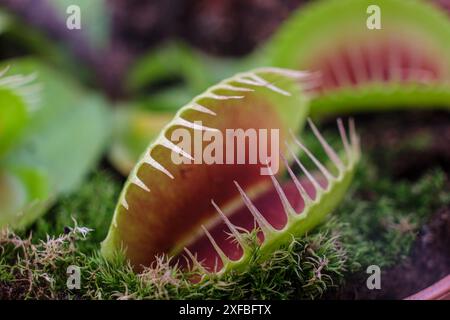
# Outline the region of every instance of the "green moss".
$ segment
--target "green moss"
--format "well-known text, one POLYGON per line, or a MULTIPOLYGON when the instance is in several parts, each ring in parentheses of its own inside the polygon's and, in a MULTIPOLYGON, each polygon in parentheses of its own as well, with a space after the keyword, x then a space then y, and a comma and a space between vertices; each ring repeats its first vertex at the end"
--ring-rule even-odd
POLYGON ((450 204, 450 194, 446 174, 441 170, 435 169, 425 173, 416 181, 396 180, 383 170, 382 164, 373 162, 372 158, 364 157, 353 184, 345 200, 328 221, 304 237, 293 239, 291 243, 279 249, 261 263, 256 250, 246 273, 232 272, 221 278, 211 278, 201 284, 192 283, 191 278, 197 274, 198 270, 185 273, 174 267, 167 257, 161 257, 153 266, 136 275, 121 255, 111 262, 107 262, 97 254, 99 243, 105 236, 121 184, 105 171, 97 172, 76 194, 62 200, 45 219, 41 218, 33 227, 33 241, 24 240, 10 233, 4 233, 0 239, 0 249, 3 253, 0 258, 0 299, 15 298, 108 299, 138 299, 142 298, 159 299, 317 299, 332 288, 342 285, 346 279, 356 275, 364 275, 366 267, 372 264, 387 267, 397 263, 407 256, 420 228, 438 208, 450 204), (75 264, 81 268, 81 289, 69 291, 66 287, 66 267, 75 264), (79 224, 94 230, 84 239, 79 228, 73 227, 75 219, 79 224), (54 238, 47 239, 47 234, 62 234, 56 242, 54 238))
POLYGON ((79 244, 81 251, 85 253, 97 250, 101 241, 105 238, 114 211, 115 203, 120 191, 121 183, 106 171, 98 171, 91 176, 90 180, 81 187, 77 193, 63 198, 51 211, 48 215, 38 220, 31 229, 35 239, 45 239, 47 234, 56 235, 63 233, 66 227, 73 225, 75 219, 79 225, 86 226, 92 230, 88 241, 83 242, 79 244))
POLYGON ((375 167, 369 165, 366 160, 365 167, 360 169, 356 182, 353 186, 353 195, 347 198, 338 211, 336 217, 340 221, 350 226, 342 236, 342 241, 347 244, 346 248, 351 252, 353 262, 358 263, 365 267, 375 263, 381 267, 392 265, 408 255, 412 244, 420 228, 436 210, 450 203, 450 191, 445 187, 446 177, 442 170, 436 169, 425 174, 416 182, 404 181, 395 181, 379 174, 375 167))

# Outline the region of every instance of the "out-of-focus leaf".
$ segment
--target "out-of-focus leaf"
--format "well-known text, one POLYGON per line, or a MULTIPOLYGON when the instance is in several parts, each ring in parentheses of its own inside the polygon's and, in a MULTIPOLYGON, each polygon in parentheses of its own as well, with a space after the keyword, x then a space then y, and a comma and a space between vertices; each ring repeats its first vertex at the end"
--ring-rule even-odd
POLYGON ((22 131, 28 119, 28 114, 26 106, 23 100, 10 89, 0 87, 0 156, 2 156, 17 139, 22 131))
POLYGON ((177 86, 162 90, 155 93, 140 99, 140 108, 145 110, 152 111, 162 111, 175 113, 180 107, 190 101, 195 94, 188 88, 184 86, 177 86))
POLYGON ((9 17, 4 11, 0 10, 0 34, 2 34, 3 33, 5 29, 7 29, 9 22, 10 22, 9 17))
POLYGON ((146 55, 138 61, 130 71, 127 81, 127 85, 129 89, 135 92, 145 87, 156 84, 162 80, 169 80, 172 78, 181 78, 185 85, 196 94, 207 88, 212 83, 208 76, 212 74, 205 69, 203 57, 188 46, 180 43, 169 43, 146 55))
POLYGON ((27 131, 23 141, 7 156, 6 161, 29 167, 41 168, 47 175, 52 189, 58 193, 70 192, 76 189, 89 169, 93 167, 103 149, 105 140, 108 134, 108 115, 103 101, 98 97, 80 97, 78 105, 69 110, 58 112, 53 118, 51 122, 43 122, 27 131))
MULTIPOLYGON (((21 138, 4 158, 2 162, 5 176, 14 177, 15 187, 11 189, 11 183, 3 184, 9 193, 15 194, 19 192, 30 195, 37 195, 28 191, 34 189, 34 185, 46 185, 46 192, 39 193, 40 197, 20 197, 12 213, 3 212, 4 208, 0 208, 0 216, 6 217, 14 215, 14 219, 8 219, 10 224, 14 226, 23 226, 44 211, 59 195, 74 191, 82 182, 87 173, 94 167, 104 149, 110 127, 110 114, 105 102, 102 98, 84 90, 69 78, 42 64, 32 59, 25 59, 7 62, 11 67, 11 72, 25 74, 36 73, 39 81, 43 87, 41 94, 39 108, 34 113, 21 138), (12 173, 18 170, 27 170, 35 175, 19 175, 12 173), (17 209, 17 204, 21 204, 21 209, 17 209), (39 205, 34 205, 37 200, 39 205)), ((5 219, 0 219, 1 223, 6 223, 5 219)))
POLYGON ((114 120, 114 128, 113 141, 110 148, 108 156, 111 162, 123 175, 127 176, 138 160, 141 155, 145 150, 149 142, 153 140, 158 135, 161 130, 173 117, 173 113, 168 111, 164 112, 150 111, 132 105, 116 109, 114 120))
POLYGON ((55 42, 50 40, 41 30, 31 27, 23 20, 9 12, 4 11, 0 7, 0 33, 2 36, 1 41, 0 52, 6 56, 16 56, 30 54, 37 55, 42 58, 53 63, 56 63, 61 66, 71 66, 72 63, 71 58, 67 49, 55 42), (11 55, 10 50, 14 53, 11 55))
POLYGON ((11 166, 0 172, 0 226, 8 224, 20 228, 25 226, 30 223, 43 212, 53 199, 50 193, 47 178, 39 169, 33 168, 11 166))

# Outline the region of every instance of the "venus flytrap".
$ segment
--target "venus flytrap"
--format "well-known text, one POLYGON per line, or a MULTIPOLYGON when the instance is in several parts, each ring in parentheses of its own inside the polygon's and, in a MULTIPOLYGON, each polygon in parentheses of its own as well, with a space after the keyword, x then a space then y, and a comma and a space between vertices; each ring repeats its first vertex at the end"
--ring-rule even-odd
POLYGON ((311 104, 311 113, 316 116, 325 116, 333 113, 378 111, 421 108, 439 108, 448 110, 450 103, 450 23, 444 12, 421 0, 382 0, 374 2, 370 0, 332 0, 315 2, 297 12, 283 24, 263 49, 256 54, 264 64, 294 69, 321 71, 323 82, 311 104), (368 10, 374 5, 380 10, 381 29, 369 29, 366 22, 372 17, 368 10))
POLYGON ((109 234, 102 246, 102 253, 109 258, 123 245, 128 248, 128 256, 137 269, 141 265, 148 265, 153 260, 155 255, 169 250, 173 252, 182 250, 182 243, 190 240, 192 229, 200 228, 200 222, 210 219, 214 212, 209 199, 214 198, 218 204, 232 203, 238 191, 232 189, 233 183, 231 178, 243 177, 242 184, 254 192, 260 192, 267 187, 268 181, 259 174, 261 164, 229 165, 216 165, 176 164, 171 161, 173 154, 178 154, 189 159, 195 157, 179 147, 178 141, 172 140, 172 133, 179 128, 189 129, 194 137, 194 131, 224 132, 231 128, 280 129, 280 137, 286 137, 288 128, 295 130, 302 124, 308 112, 307 97, 301 93, 301 85, 308 82, 310 75, 306 73, 274 68, 269 68, 239 74, 223 81, 195 98, 178 112, 174 119, 165 126, 159 135, 145 152, 130 175, 119 200, 109 234), (210 185, 208 175, 214 180, 210 185), (188 219, 181 217, 182 212, 188 219))
MULTIPOLYGON (((359 140, 351 121, 349 134, 340 120, 338 126, 344 150, 343 156, 339 156, 325 140, 311 121, 310 126, 335 168, 327 169, 294 135, 307 117, 307 96, 301 89, 316 81, 315 76, 307 73, 277 68, 262 68, 252 71, 238 74, 212 87, 179 110, 174 119, 169 122, 144 153, 130 175, 120 197, 107 238, 102 244, 102 254, 108 259, 113 259, 116 253, 123 249, 127 258, 137 271, 150 266, 157 256, 165 253, 182 258, 184 249, 190 264, 206 274, 213 270, 219 275, 231 270, 244 270, 248 265, 253 255, 247 233, 256 229, 262 231, 255 233, 260 241, 257 251, 265 259, 281 246, 289 244, 293 237, 301 236, 321 222, 338 204, 346 193, 359 157, 359 140), (171 160, 174 154, 194 161, 194 156, 173 139, 171 134, 179 127, 195 132, 225 132, 230 128, 278 129, 280 133, 280 150, 284 164, 283 168, 277 176, 272 170, 267 157, 256 164, 208 164, 191 162, 175 163, 171 160), (317 175, 306 168, 294 152, 293 147, 302 149, 321 173, 317 175), (305 179, 299 180, 290 167, 288 159, 293 159, 305 175, 305 179), (292 181, 278 183, 283 170, 288 171, 292 181), (261 209, 260 201, 267 201, 264 205, 272 214, 261 209), (268 172, 266 176, 261 174, 262 167, 268 172), (283 219, 287 221, 282 227, 278 226, 283 219), (245 215, 243 223, 235 223, 245 215), (227 227, 226 234, 221 226, 227 227)), ((251 147, 246 143, 245 151, 251 147)))

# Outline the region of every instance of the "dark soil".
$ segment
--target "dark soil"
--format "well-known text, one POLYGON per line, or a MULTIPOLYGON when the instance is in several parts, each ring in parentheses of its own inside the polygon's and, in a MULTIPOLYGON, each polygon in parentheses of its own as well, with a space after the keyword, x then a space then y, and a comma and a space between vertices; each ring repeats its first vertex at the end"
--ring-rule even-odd
POLYGON ((366 280, 369 275, 359 275, 347 280, 347 284, 340 288, 338 291, 326 296, 327 299, 403 299, 431 285, 450 274, 450 257, 449 253, 450 243, 450 207, 439 209, 426 226, 422 227, 417 239, 413 246, 411 255, 399 264, 386 270, 381 270, 381 289, 369 290, 366 285, 366 280))
MULTIPOLYGON (((363 150, 371 154, 371 159, 376 160, 378 168, 384 168, 390 176, 400 179, 405 179, 413 181, 432 168, 441 167, 446 173, 450 175, 450 114, 443 112, 413 112, 409 113, 398 113, 358 116, 356 120, 362 139, 363 150)), ((369 290, 365 284, 369 274, 358 274, 347 280, 346 284, 337 291, 326 296, 327 299, 402 299, 415 293, 435 283, 450 273, 450 207, 445 207, 438 210, 427 224, 422 227, 413 246, 410 256, 395 266, 381 271, 381 290, 369 290)))
POLYGON ((395 178, 413 180, 417 179, 426 171, 435 167, 441 167, 446 173, 450 173, 450 114, 446 112, 400 112, 398 113, 389 113, 363 117, 357 119, 357 123, 362 127, 362 138, 364 142, 364 146, 371 154, 373 158, 395 178))
MULTIPOLYGON (((108 0, 113 9, 113 15, 114 41, 119 42, 127 48, 139 51, 145 49, 169 37, 180 37, 201 49, 210 53, 218 55, 239 56, 248 53, 269 37, 276 29, 295 9, 311 1, 310 0, 172 0, 148 1, 138 0, 108 0)), ((429 0, 435 2, 443 8, 450 11, 450 0, 429 0)))
POLYGON ((307 0, 299 0, 185 0, 150 1, 134 0, 108 0, 113 9, 113 33, 114 41, 131 50, 140 51, 147 49, 153 44, 170 37, 182 37, 192 44, 208 52, 219 55, 229 55, 238 56, 247 53, 272 34, 278 25, 296 8, 307 0))
MULTIPOLYGON (((450 113, 442 111, 402 111, 400 112, 372 113, 368 114, 352 115, 356 122, 358 132, 361 136, 363 151, 368 154, 376 162, 378 167, 383 168, 385 174, 400 179, 415 180, 428 170, 437 167, 441 168, 450 175, 450 113)), ((333 117, 322 124, 331 130, 335 130, 335 118, 333 117)))

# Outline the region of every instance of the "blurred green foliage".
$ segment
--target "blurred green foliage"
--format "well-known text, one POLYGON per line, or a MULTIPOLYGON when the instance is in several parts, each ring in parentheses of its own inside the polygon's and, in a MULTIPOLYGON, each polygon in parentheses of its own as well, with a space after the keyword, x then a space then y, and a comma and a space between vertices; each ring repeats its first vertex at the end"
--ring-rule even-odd
POLYGON ((23 100, 10 89, 0 87, 0 105, 2 106, 0 109, 0 158, 8 150, 21 134, 27 122, 29 116, 28 113, 27 108, 23 100))
MULTIPOLYGON (((5 61, 3 65, 10 65, 10 74, 36 74, 38 81, 42 86, 41 92, 37 93, 39 101, 34 111, 29 113, 29 120, 24 128, 20 138, 9 149, 0 162, 3 170, 10 178, 4 178, 4 188, 18 196, 11 196, 10 204, 1 212, 1 225, 8 223, 17 227, 22 228, 26 226, 49 207, 60 195, 75 191, 80 185, 87 173, 95 166, 106 146, 111 127, 109 110, 105 102, 100 96, 88 92, 83 89, 71 79, 36 60, 30 59, 5 61)), ((17 112, 10 114, 8 119, 15 119, 21 115, 19 108, 17 112)), ((13 107, 13 103, 8 106, 13 107)))

